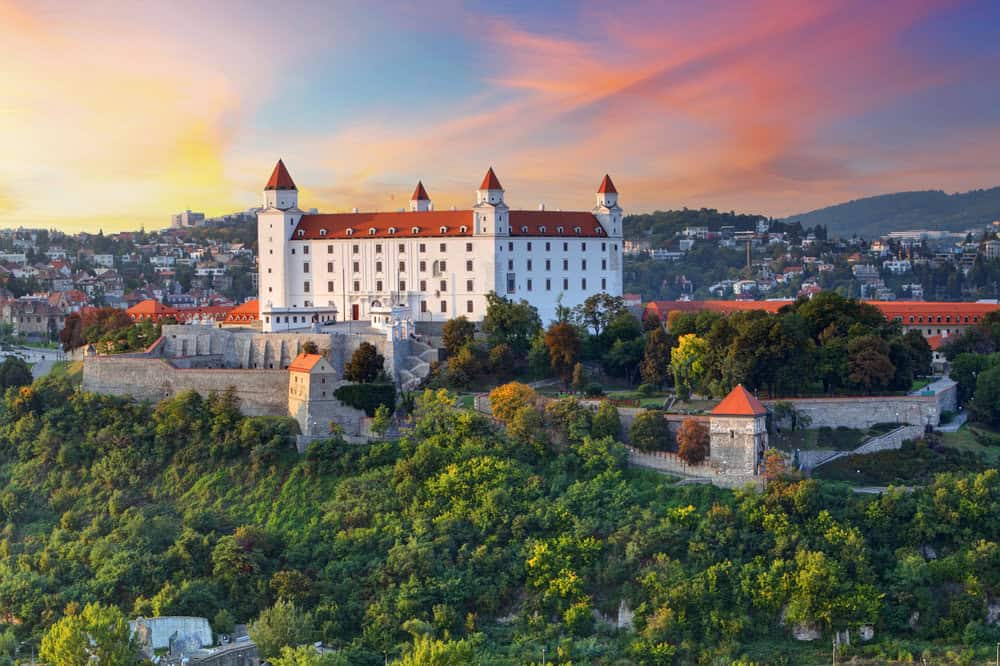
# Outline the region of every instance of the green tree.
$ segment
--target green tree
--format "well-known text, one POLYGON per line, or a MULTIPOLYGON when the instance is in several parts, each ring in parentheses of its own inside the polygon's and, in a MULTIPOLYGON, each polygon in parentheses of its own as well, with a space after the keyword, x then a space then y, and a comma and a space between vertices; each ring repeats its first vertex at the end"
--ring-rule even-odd
POLYGON ((1000 365, 996 365, 980 372, 976 380, 976 387, 974 396, 969 408, 977 420, 995 426, 1000 425, 1000 365))
POLYGON ((583 392, 587 385, 588 381, 587 375, 582 363, 578 362, 573 367, 571 386, 575 392, 583 392))
POLYGON ((391 411, 386 405, 380 403, 376 408, 374 417, 370 426, 370 430, 377 436, 382 438, 392 425, 391 411))
POLYGON ((33 380, 31 369, 23 359, 15 356, 8 356, 0 366, 0 387, 4 390, 9 388, 30 385, 33 380))
POLYGON ((467 319, 464 315, 446 321, 443 327, 442 343, 447 355, 450 356, 454 354, 474 340, 475 332, 475 324, 467 319))
POLYGON ((599 406, 592 420, 591 434, 594 439, 600 439, 606 437, 610 437, 616 440, 620 439, 621 433, 621 419, 617 408, 610 401, 604 400, 599 406))
POLYGON ((342 654, 331 652, 320 653, 313 645, 305 645, 294 648, 290 647, 283 647, 280 654, 268 661, 274 666, 350 666, 349 658, 342 654))
POLYGON ((81 613, 71 612, 52 625, 42 638, 40 649, 40 658, 57 666, 87 666, 95 662, 103 664, 123 665, 136 662, 138 647, 131 638, 128 621, 118 608, 97 603, 86 604, 81 613))
POLYGON ((262 658, 271 658, 280 654, 283 647, 297 647, 313 640, 313 620, 311 614, 300 610, 293 601, 279 600, 273 606, 262 611, 258 617, 248 628, 248 634, 255 643, 262 658))
POLYGON ((667 382, 670 371, 670 359, 671 345, 669 337, 662 328, 656 328, 649 332, 646 337, 643 359, 640 367, 642 379, 646 383, 660 387, 667 382))
POLYGON ((581 304, 573 308, 573 318, 580 325, 591 330, 594 337, 600 337, 602 333, 617 316, 628 313, 622 296, 613 296, 603 292, 599 292, 590 296, 581 304))
POLYGON ((662 413, 654 410, 645 410, 636 415, 629 429, 629 436, 631 444, 636 448, 645 451, 674 450, 674 442, 667 422, 662 413))
POLYGON ((317 344, 313 341, 310 340, 305 342, 302 346, 302 353, 307 354, 319 354, 319 349, 317 344))
POLYGON ((437 640, 427 636, 417 636, 411 648, 401 659, 391 662, 400 666, 464 666, 477 663, 477 643, 476 639, 448 640, 437 640))
POLYGON ((350 361, 345 365, 344 378, 349 381, 363 383, 372 383, 381 376, 384 371, 384 357, 377 350, 375 346, 367 342, 362 342, 352 355, 350 361))
POLYGON ((863 335, 850 341, 848 345, 848 376, 850 381, 870 394, 875 390, 882 389, 888 386, 895 372, 895 368, 890 360, 888 346, 882 339, 875 335, 863 335))
POLYGON ((541 331, 541 322, 536 308, 525 300, 515 303, 492 292, 487 293, 487 312, 481 325, 490 345, 505 344, 517 354, 526 354, 534 337, 541 331))
POLYGON ((534 405, 537 400, 537 394, 530 386, 517 382, 510 382, 494 389, 490 392, 489 396, 492 415, 497 419, 504 422, 508 422, 520 408, 529 405, 534 405))

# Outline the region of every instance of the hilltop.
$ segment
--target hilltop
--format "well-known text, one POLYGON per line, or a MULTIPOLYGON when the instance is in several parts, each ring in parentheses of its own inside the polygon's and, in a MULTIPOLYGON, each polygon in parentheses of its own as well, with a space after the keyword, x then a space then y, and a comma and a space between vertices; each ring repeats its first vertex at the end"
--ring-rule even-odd
POLYGON ((915 229, 962 231, 972 227, 979 227, 1000 218, 1000 187, 950 194, 937 190, 900 192, 859 199, 787 217, 786 222, 801 222, 803 227, 824 225, 832 236, 850 236, 854 234, 867 238, 876 237, 887 232, 915 229))

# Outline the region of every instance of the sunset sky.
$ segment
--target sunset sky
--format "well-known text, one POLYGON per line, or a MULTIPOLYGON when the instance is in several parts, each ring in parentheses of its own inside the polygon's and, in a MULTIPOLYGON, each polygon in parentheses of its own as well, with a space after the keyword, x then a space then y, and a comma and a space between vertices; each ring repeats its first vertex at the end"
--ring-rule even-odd
POLYGON ((470 205, 485 169, 493 164, 514 207, 589 208, 604 172, 612 174, 627 211, 706 206, 779 216, 877 193, 911 189, 965 190, 1000 185, 1000 2, 772 0, 749 2, 433 2, 101 2, 0 2, 0 226, 53 226, 76 232, 166 227, 171 213, 189 208, 213 215, 254 206, 277 158, 282 157, 300 188, 300 204, 328 211, 400 208, 421 178, 437 207, 470 205))

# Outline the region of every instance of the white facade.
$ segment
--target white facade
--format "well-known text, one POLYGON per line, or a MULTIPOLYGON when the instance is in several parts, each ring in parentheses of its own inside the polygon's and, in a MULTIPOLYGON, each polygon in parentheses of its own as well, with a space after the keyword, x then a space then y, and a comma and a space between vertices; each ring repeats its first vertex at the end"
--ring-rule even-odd
POLYGON ((573 307, 597 292, 622 295, 622 213, 613 184, 607 176, 597 195, 597 204, 590 212, 522 211, 508 209, 500 183, 491 169, 477 192, 475 207, 462 211, 436 211, 420 184, 406 213, 305 214, 298 208, 297 189, 280 161, 265 191, 265 207, 258 215, 259 281, 260 315, 264 332, 307 328, 335 321, 368 320, 372 308, 405 307, 409 320, 442 322, 461 315, 478 322, 484 318, 489 291, 514 300, 525 299, 537 308, 544 324, 555 318, 557 306, 573 307))

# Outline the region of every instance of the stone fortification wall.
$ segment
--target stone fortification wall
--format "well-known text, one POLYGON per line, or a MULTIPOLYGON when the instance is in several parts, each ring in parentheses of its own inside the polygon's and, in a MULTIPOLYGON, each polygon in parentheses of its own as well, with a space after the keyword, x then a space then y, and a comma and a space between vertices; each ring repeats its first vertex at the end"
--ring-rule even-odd
POLYGON ((148 646, 155 650, 169 648, 171 637, 197 642, 201 646, 210 646, 214 643, 212 630, 206 618, 189 616, 161 616, 163 617, 143 618, 129 623, 131 631, 145 634, 148 639, 148 646))
POLYGON ((131 355, 109 356, 88 356, 84 362, 83 387, 85 391, 116 395, 129 395, 141 400, 158 401, 182 391, 192 389, 204 395, 234 387, 241 402, 241 410, 248 415, 287 416, 288 372, 281 370, 203 369, 176 368, 163 359, 131 355))
POLYGON ((844 456, 869 454, 889 450, 899 450, 905 440, 917 439, 923 435, 924 427, 917 425, 904 425, 880 436, 869 439, 853 450, 847 451, 836 451, 824 450, 800 452, 799 464, 800 468, 810 470, 844 456))
POLYGON ((718 487, 731 488, 740 488, 750 485, 756 488, 763 488, 763 477, 747 474, 723 474, 711 464, 691 465, 674 453, 664 451, 642 452, 629 447, 629 463, 634 466, 646 468, 695 479, 703 479, 718 487))
POLYGON ((879 423, 897 423, 923 426, 927 424, 934 426, 938 425, 942 409, 938 396, 879 396, 832 398, 794 398, 764 401, 765 405, 772 410, 776 402, 790 402, 796 411, 811 418, 810 428, 831 427, 867 428, 879 423))

